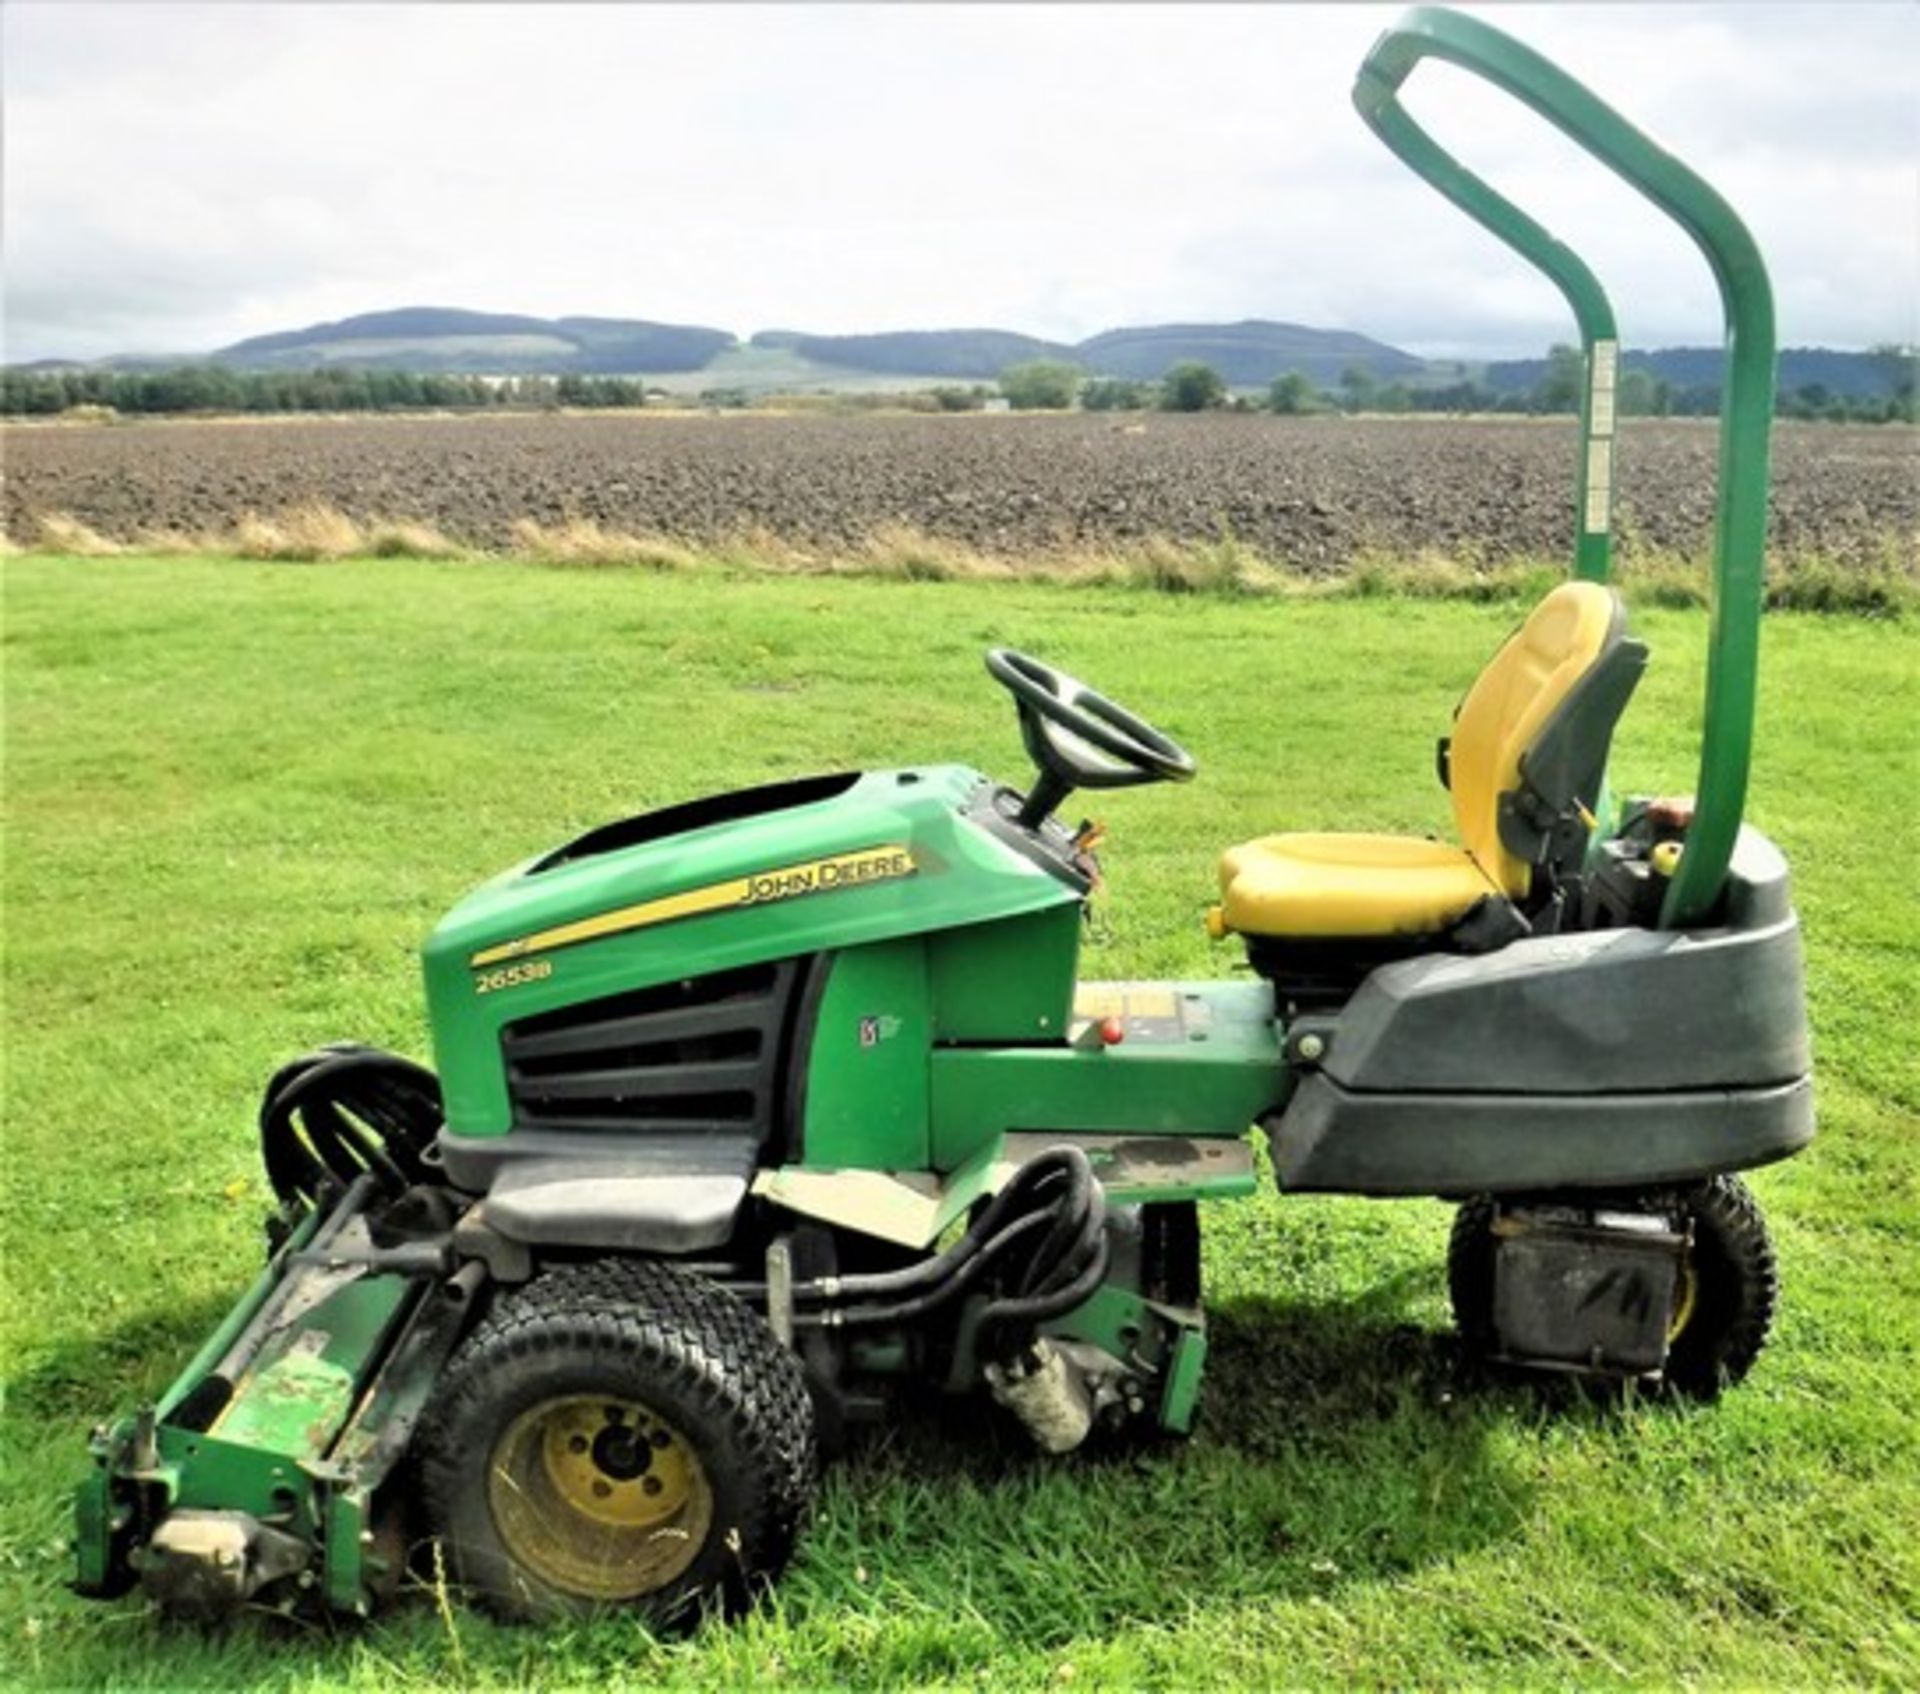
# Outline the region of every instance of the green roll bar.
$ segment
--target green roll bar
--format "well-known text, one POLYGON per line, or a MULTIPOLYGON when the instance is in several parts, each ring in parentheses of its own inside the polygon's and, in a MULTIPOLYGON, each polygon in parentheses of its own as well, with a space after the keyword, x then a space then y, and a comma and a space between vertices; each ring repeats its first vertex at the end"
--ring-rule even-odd
POLYGON ((1442 7, 1413 7, 1373 45, 1358 73, 1352 98, 1363 119, 1400 158, 1466 213, 1554 280, 1574 312, 1585 362, 1576 498, 1575 575, 1603 583, 1609 575, 1618 337, 1612 305, 1590 268, 1569 248, 1433 141, 1399 104, 1398 91, 1421 59, 1436 58, 1481 76, 1532 108, 1682 225, 1706 257, 1720 290, 1726 328, 1727 374, 1721 409, 1714 562, 1703 737, 1693 823, 1659 915, 1662 927, 1687 927, 1709 921, 1720 896, 1742 818, 1750 761, 1761 615, 1775 353, 1772 292, 1762 258, 1745 225, 1716 190, 1556 66, 1496 28, 1442 7))

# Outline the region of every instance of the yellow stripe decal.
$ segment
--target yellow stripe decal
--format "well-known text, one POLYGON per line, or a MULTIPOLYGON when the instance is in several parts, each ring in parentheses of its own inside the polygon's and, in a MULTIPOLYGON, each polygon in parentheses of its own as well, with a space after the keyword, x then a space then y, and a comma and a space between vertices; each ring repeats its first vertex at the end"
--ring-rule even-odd
POLYGON ((609 911, 484 949, 470 957, 470 967, 476 969, 581 942, 720 910, 765 904, 807 895, 912 876, 916 868, 910 849, 903 845, 886 845, 844 853, 762 872, 609 911))

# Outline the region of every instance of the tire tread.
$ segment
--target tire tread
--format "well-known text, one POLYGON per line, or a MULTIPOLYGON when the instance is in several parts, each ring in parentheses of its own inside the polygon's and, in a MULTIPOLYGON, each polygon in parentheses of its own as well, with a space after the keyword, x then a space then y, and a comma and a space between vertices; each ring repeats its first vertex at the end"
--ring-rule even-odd
POLYGON ((422 1424, 422 1484, 430 1522, 448 1543, 456 1571, 494 1610, 519 1618, 579 1607, 537 1599, 526 1581, 508 1593, 486 1574, 493 1558, 474 1556, 446 1533, 475 1484, 474 1431, 488 1427, 488 1408, 503 1380, 603 1359, 614 1373, 642 1361, 666 1394, 720 1434, 725 1449, 744 1456, 754 1480, 733 1523, 714 1526, 733 1549, 732 1567, 721 1581, 703 1581, 687 1594, 670 1584, 659 1603, 638 1601, 662 1620, 712 1598, 737 1612, 780 1573, 805 1525, 815 1486, 817 1463, 810 1405, 799 1363, 775 1338, 757 1313, 712 1281, 660 1260, 621 1257, 560 1265, 500 1297, 453 1358, 422 1424))

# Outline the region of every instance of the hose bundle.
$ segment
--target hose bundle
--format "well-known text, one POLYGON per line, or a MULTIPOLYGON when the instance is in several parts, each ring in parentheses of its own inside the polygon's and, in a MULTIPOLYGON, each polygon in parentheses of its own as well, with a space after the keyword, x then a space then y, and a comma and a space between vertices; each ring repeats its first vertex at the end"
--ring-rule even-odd
POLYGON ((975 1350, 984 1358, 1008 1358, 1030 1345, 1035 1326, 1079 1306, 1102 1282, 1108 1267, 1105 1196, 1083 1149, 1065 1144, 1042 1153, 1022 1165, 958 1241, 942 1255, 895 1272, 823 1278, 793 1285, 795 1302, 824 1302, 824 1310, 795 1312, 796 1325, 832 1328, 897 1324, 919 1318, 950 1303, 991 1272, 997 1291, 980 1313, 975 1350))
POLYGON ((369 1171, 394 1194, 431 1176, 425 1160, 442 1121, 441 1088, 432 1072, 391 1052, 355 1043, 338 1043, 305 1055, 279 1069, 266 1086, 259 1113, 260 1145, 268 1179, 281 1202, 315 1205, 330 1187, 343 1187, 369 1171))

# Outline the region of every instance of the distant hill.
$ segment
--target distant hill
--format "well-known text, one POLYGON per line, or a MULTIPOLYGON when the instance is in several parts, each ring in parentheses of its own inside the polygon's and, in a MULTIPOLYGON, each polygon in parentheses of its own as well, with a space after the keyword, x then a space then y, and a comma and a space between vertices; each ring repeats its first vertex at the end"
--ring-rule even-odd
MULTIPOLYGON (((1209 363, 1233 386, 1258 387, 1291 370, 1331 387, 1350 366, 1364 365, 1379 382, 1420 375, 1422 360, 1361 334, 1251 319, 1235 324, 1169 324, 1112 329, 1074 345, 992 327, 829 335, 789 329, 761 330, 746 346, 763 355, 785 355, 829 386, 841 371, 864 384, 882 376, 917 381, 992 382, 1007 366, 1035 359, 1068 359, 1095 375, 1154 380, 1183 360, 1209 363)), ((728 380, 739 343, 725 330, 633 320, 573 316, 556 318, 411 306, 243 340, 210 355, 213 362, 245 370, 308 369, 333 365, 380 369, 515 374, 615 373, 665 377, 705 371, 718 361, 717 380, 728 380)))
POLYGON ((957 329, 844 335, 817 335, 794 331, 765 331, 752 337, 753 346, 788 350, 819 363, 867 372, 990 382, 1010 365, 1037 359, 1074 357, 1070 347, 1015 332, 990 329, 957 329))
POLYGON ((1360 334, 1252 319, 1234 325, 1174 324, 1113 329, 1078 343, 1062 343, 1001 330, 966 329, 827 336, 788 330, 763 331, 752 338, 755 347, 790 350, 816 362, 862 371, 990 382, 1009 365, 1038 358, 1076 362, 1094 375, 1155 381, 1180 362, 1197 361, 1213 366, 1231 386, 1258 387, 1291 370, 1331 387, 1348 367, 1364 364, 1380 382, 1422 373, 1423 360, 1360 334))
MULTIPOLYGON (((1547 372, 1546 358, 1499 360, 1482 365, 1426 360, 1360 333, 1268 320, 1121 326, 1073 344, 991 327, 828 335, 787 328, 761 330, 745 342, 719 328, 596 316, 537 316, 417 306, 369 313, 243 340, 196 359, 180 356, 125 355, 96 361, 44 360, 8 368, 22 373, 99 369, 138 373, 202 361, 253 373, 341 368, 487 376, 612 375, 643 377, 675 393, 865 392, 993 382, 1008 366, 1037 359, 1070 360, 1091 375, 1152 382, 1187 360, 1210 365, 1235 389, 1261 390, 1280 375, 1296 371, 1324 389, 1336 389, 1349 369, 1364 368, 1378 385, 1403 382, 1428 390, 1478 379, 1497 396, 1525 396, 1547 372)), ((1790 393, 1814 384, 1843 399, 1882 399, 1894 393, 1902 373, 1881 354, 1791 347, 1780 354, 1780 388, 1790 393)), ((1625 351, 1624 368, 1645 370, 1679 390, 1705 391, 1722 381, 1720 348, 1684 347, 1625 351)))
MULTIPOLYGON (((1778 355, 1777 389, 1789 393, 1817 383, 1833 395, 1849 398, 1883 398, 1894 393, 1899 374, 1895 362, 1875 353, 1821 348, 1785 348, 1778 355)), ((1678 389, 1718 387, 1724 379, 1724 354, 1720 348, 1626 349, 1621 360, 1623 369, 1644 371, 1678 389)), ((1485 366, 1485 385, 1500 394, 1527 393, 1539 382, 1549 368, 1546 358, 1494 361, 1485 366)))
POLYGON ((1110 330, 1078 344, 1072 356, 1096 374, 1145 380, 1158 379, 1176 364, 1192 360, 1209 365, 1234 387, 1263 387, 1279 375, 1297 371, 1322 386, 1335 386, 1346 369, 1363 365, 1376 380, 1384 382, 1422 374, 1426 363, 1413 355, 1360 334, 1263 320, 1249 320, 1226 325, 1177 324, 1110 330))
POLYGON ((434 307, 411 307, 379 312, 243 340, 209 355, 213 362, 244 370, 307 369, 335 365, 394 370, 504 374, 660 374, 698 370, 736 342, 732 333, 712 328, 583 316, 552 319, 434 307))

